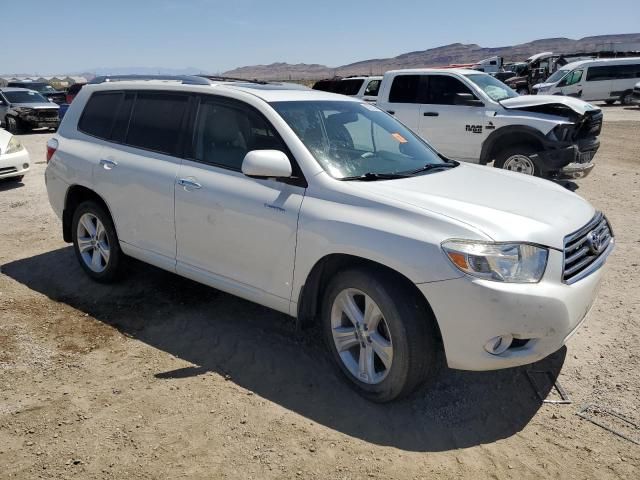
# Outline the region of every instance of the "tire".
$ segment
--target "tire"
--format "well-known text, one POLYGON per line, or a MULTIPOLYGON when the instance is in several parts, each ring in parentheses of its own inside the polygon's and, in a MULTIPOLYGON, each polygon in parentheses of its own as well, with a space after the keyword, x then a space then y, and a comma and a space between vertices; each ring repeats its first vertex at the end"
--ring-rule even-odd
POLYGON ((612 99, 607 99, 609 100, 605 100, 605 104, 608 105, 612 105, 614 104, 616 100, 612 99))
POLYGON ((22 133, 21 123, 20 123, 19 119, 16 118, 12 116, 7 116, 5 120, 6 127, 7 131, 8 131, 13 134, 18 134, 22 133))
POLYGON ((18 182, 22 182, 24 175, 20 175, 20 176, 11 177, 7 179, 7 180, 18 183, 18 182))
POLYGON ((381 403, 388 402, 409 395, 421 384, 434 377, 439 367, 439 345, 435 318, 416 294, 403 288, 403 283, 383 272, 372 269, 358 268, 339 272, 329 283, 324 296, 322 310, 322 325, 325 341, 338 368, 347 379, 349 384, 368 400, 381 403), (359 329, 354 323, 343 311, 352 309, 341 307, 347 304, 358 309, 354 314, 361 320, 359 329), (369 312, 378 311, 381 315, 365 315, 366 305, 371 305, 379 309, 369 308, 369 312), (370 367, 360 368, 361 351, 370 362, 363 362, 370 367), (363 328, 365 324, 372 325, 372 329, 363 328), (336 343, 341 342, 340 352, 336 343), (345 303, 345 297, 352 300, 345 303), (376 352, 384 352, 382 357, 376 352), (388 359, 384 363, 383 355, 388 359))
POLYGON ((520 95, 529 95, 529 90, 525 88, 520 87, 515 91, 520 95))
POLYGON ((499 152, 494 163, 494 167, 534 176, 541 176, 541 170, 537 160, 532 158, 534 151, 532 148, 525 145, 521 145, 517 146, 509 147, 499 152))
POLYGON ((629 106, 633 104, 633 95, 632 91, 626 91, 621 95, 619 100, 622 106, 629 106))
POLYGON ((116 281, 121 273, 124 256, 120 248, 115 228, 112 219, 102 206, 92 201, 87 201, 80 204, 74 212, 72 222, 72 236, 75 254, 80 264, 89 277, 100 283, 110 283, 116 281))

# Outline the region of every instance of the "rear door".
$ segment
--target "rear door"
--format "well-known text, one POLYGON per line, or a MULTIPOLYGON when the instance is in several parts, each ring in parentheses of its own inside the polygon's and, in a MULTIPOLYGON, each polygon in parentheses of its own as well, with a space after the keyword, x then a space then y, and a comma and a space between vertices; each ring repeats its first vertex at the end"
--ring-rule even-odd
POLYGON ((440 152, 448 157, 460 160, 478 162, 483 140, 486 136, 484 129, 484 106, 480 104, 475 106, 465 105, 464 99, 479 100, 477 96, 460 80, 452 75, 438 74, 432 74, 427 76, 426 89, 426 95, 420 109, 419 120, 419 134, 440 152))
POLYGON ((105 109, 115 109, 115 121, 111 124, 108 139, 101 151, 94 173, 95 190, 107 202, 113 216, 117 231, 125 252, 163 268, 174 269, 176 249, 174 214, 174 183, 181 161, 179 157, 182 139, 182 126, 187 109, 188 95, 180 93, 151 91, 140 91, 115 94, 96 93, 90 99, 87 108, 91 108, 91 102, 101 102, 105 109))
POLYGON ((175 192, 177 252, 177 272, 183 275, 283 311, 288 311, 291 293, 296 242, 298 217, 305 190, 301 172, 276 131, 262 115, 245 103, 212 96, 201 96, 193 129, 192 149, 180 167, 175 192), (275 180, 249 178, 242 174, 241 167, 244 157, 249 150, 274 149, 284 151, 292 161, 293 172, 298 179, 289 183, 275 180))
POLYGON ((426 76, 413 74, 401 74, 393 77, 386 106, 386 112, 394 116, 406 126, 415 132, 420 135, 420 105, 423 95, 426 91, 426 76))

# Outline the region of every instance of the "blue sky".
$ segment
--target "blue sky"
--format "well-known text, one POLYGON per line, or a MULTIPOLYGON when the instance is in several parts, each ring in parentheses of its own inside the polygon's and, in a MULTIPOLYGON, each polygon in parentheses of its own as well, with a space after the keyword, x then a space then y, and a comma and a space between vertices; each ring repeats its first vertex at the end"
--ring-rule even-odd
POLYGON ((580 38, 586 36, 615 33, 634 33, 640 31, 640 0, 599 0, 530 2, 459 0, 433 2, 414 0, 361 1, 357 0, 271 1, 261 0, 64 0, 60 2, 37 0, 3 0, 0 23, 1 41, 0 72, 49 74, 78 72, 97 67, 194 67, 218 73, 238 66, 279 61, 294 63, 318 63, 334 66, 370 58, 381 58, 456 42, 475 43, 490 47, 510 45, 548 37, 580 38))

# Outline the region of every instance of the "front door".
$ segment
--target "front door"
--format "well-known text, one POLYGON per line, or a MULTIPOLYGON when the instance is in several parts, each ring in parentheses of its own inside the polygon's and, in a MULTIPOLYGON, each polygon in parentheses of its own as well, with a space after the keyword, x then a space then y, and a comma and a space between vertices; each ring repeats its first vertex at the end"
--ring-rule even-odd
POLYGON ((478 162, 483 140, 486 136, 484 125, 485 119, 484 115, 485 109, 482 104, 470 105, 464 104, 469 100, 478 101, 477 96, 463 83, 458 79, 451 75, 428 75, 427 92, 424 102, 421 106, 419 118, 419 134, 437 149, 441 153, 450 158, 466 161, 478 162))
POLYGON ((559 85, 561 95, 563 95, 575 97, 585 99, 584 82, 583 69, 574 70, 567 75, 561 81, 559 85))
POLYGON ((291 155, 276 132, 260 114, 245 104, 203 95, 199 104, 190 159, 184 160, 180 168, 175 187, 177 256, 177 272, 229 292, 264 304, 283 311, 288 311, 295 256, 298 217, 305 191, 305 187, 279 181, 255 179, 244 176, 241 172, 242 161, 249 150, 276 149, 291 155))

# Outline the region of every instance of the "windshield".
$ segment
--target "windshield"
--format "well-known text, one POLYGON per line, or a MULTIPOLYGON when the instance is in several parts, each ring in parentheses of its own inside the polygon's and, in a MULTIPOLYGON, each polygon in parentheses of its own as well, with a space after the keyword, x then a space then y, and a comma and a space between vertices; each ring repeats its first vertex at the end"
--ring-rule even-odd
POLYGON ((4 94, 10 103, 49 103, 48 100, 38 93, 34 91, 25 90, 23 91, 12 91, 4 92, 4 94))
POLYGON ((467 75, 467 78, 477 85, 482 90, 494 101, 500 101, 505 99, 517 97, 518 95, 515 91, 502 82, 490 75, 482 74, 474 74, 470 75, 467 75))
POLYGON ((560 69, 562 70, 558 70, 549 77, 544 83, 555 83, 561 80, 569 71, 570 70, 564 70, 560 69))
POLYGON ((275 102, 271 105, 279 113, 326 171, 335 178, 357 177, 369 174, 406 174, 423 168, 427 165, 450 165, 439 157, 429 146, 396 120, 376 107, 368 104, 346 101, 293 101, 289 102, 275 102))

